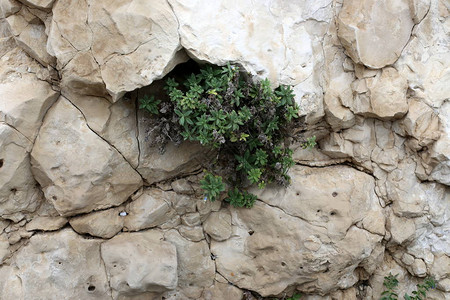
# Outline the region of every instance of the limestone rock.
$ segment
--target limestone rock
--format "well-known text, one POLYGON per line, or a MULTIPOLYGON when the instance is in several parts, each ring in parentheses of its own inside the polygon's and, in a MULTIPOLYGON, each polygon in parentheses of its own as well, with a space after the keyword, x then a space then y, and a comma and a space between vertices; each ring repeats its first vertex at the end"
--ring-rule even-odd
POLYGON ((57 1, 53 8, 53 17, 49 35, 49 47, 58 60, 58 68, 62 69, 77 55, 78 51, 87 51, 91 52, 96 63, 92 64, 93 68, 91 73, 79 73, 81 81, 91 87, 101 83, 98 76, 99 71, 107 89, 114 101, 120 99, 126 92, 150 84, 154 79, 159 79, 169 72, 177 63, 185 59, 185 55, 177 52, 180 48, 177 21, 169 4, 164 1, 151 1, 141 2, 132 0, 107 2, 103 1, 82 2, 69 0, 57 1), (93 79, 92 74, 97 74, 93 79))
POLYGON ((366 0, 362 1, 356 0, 345 0, 343 7, 338 17, 338 34, 340 39, 348 54, 355 63, 361 63, 371 68, 380 68, 393 63, 397 60, 410 37, 412 28, 414 24, 411 15, 409 1, 405 0, 386 1, 366 0))
POLYGON ((200 214, 197 212, 193 213, 188 213, 182 216, 181 219, 183 225, 190 226, 196 226, 201 224, 200 214))
POLYGON ((430 144, 439 139, 440 134, 439 131, 439 119, 437 114, 428 106, 423 102, 416 99, 412 99, 409 104, 409 109, 408 113, 402 121, 402 125, 404 129, 407 134, 413 137, 417 140, 418 146, 422 147, 430 144))
POLYGON ((198 242, 193 242, 184 238, 175 230, 170 230, 164 234, 165 240, 175 245, 177 249, 178 261, 178 285, 177 290, 182 290, 186 296, 195 299, 201 298, 200 297, 204 287, 210 287, 213 283, 215 271, 215 266, 214 262, 211 258, 211 254, 208 245, 205 240, 198 242))
POLYGON ((37 8, 42 9, 51 9, 53 4, 56 1, 54 0, 19 0, 23 3, 28 6, 37 8))
POLYGON ((329 292, 336 286, 342 289, 348 288, 358 281, 358 277, 353 271, 363 260, 369 258, 381 238, 366 231, 353 226, 343 235, 336 236, 321 225, 319 226, 312 225, 300 218, 289 215, 279 208, 270 206, 258 201, 251 210, 241 209, 232 209, 233 234, 231 238, 223 242, 211 241, 211 251, 216 257, 217 270, 229 281, 241 288, 250 289, 257 292, 263 296, 275 295, 283 291, 288 287, 296 287, 300 290, 307 290, 311 293, 317 292, 325 294, 329 292))
POLYGON ((412 240, 415 234, 415 225, 413 220, 404 218, 400 218, 392 214, 389 217, 387 225, 387 230, 389 230, 391 234, 393 242, 400 245, 408 241, 412 240))
POLYGON ((42 194, 37 186, 30 169, 30 163, 29 152, 32 146, 30 142, 27 138, 12 127, 4 123, 0 123, 0 217, 7 219, 11 219, 16 222, 20 221, 24 217, 24 213, 35 211, 43 198, 42 194))
POLYGON ((101 244, 101 255, 105 263, 107 273, 114 299, 121 299, 125 296, 133 296, 148 292, 161 292, 173 289, 177 286, 177 252, 175 246, 163 240, 163 234, 159 231, 152 230, 139 233, 123 233, 101 244))
POLYGON ((205 237, 203 232, 203 228, 200 226, 192 226, 194 227, 182 225, 177 228, 181 236, 185 238, 190 241, 197 242, 198 242, 204 239, 205 237))
POLYGON ((62 93, 68 99, 80 110, 86 119, 88 127, 99 135, 118 150, 130 164, 134 168, 138 166, 139 148, 137 136, 137 131, 135 105, 133 100, 127 99, 123 99, 113 103, 102 97, 82 95, 78 94, 63 88, 62 93))
POLYGON ((218 299, 237 300, 241 300, 243 297, 243 293, 241 290, 234 286, 227 283, 215 282, 213 286, 204 290, 204 291, 201 298, 203 300, 214 300, 218 299))
POLYGON ((65 229, 57 232, 34 235, 29 242, 17 255, 14 260, 15 269, 14 274, 22 279, 20 285, 16 287, 12 277, 8 278, 6 286, 3 290, 3 295, 8 295, 19 290, 23 298, 30 299, 36 298, 41 299, 111 299, 110 293, 103 263, 100 256, 100 241, 94 240, 86 240, 69 229, 65 229))
POLYGON ((55 65, 55 58, 48 53, 46 47, 47 39, 47 35, 45 31, 45 26, 42 20, 41 20, 30 12, 26 7, 23 7, 19 13, 10 16, 6 19, 10 27, 18 46, 22 48, 26 52, 44 66, 51 66, 55 65))
POLYGON ((31 221, 26 224, 26 230, 29 231, 41 230, 44 231, 53 231, 61 229, 68 222, 67 218, 63 217, 54 217, 38 216, 34 218, 31 221))
POLYGON ((214 240, 218 241, 222 241, 228 239, 231 235, 232 231, 231 224, 231 216, 228 210, 223 209, 217 212, 212 212, 203 224, 203 227, 206 233, 211 236, 214 240))
POLYGON ((11 255, 11 252, 9 248, 10 244, 8 241, 8 238, 7 240, 6 235, 1 235, 0 233, 0 265, 2 265, 5 260, 11 255))
POLYGON ((124 217, 119 215, 123 210, 123 207, 117 207, 84 215, 71 218, 69 222, 72 227, 77 233, 84 234, 86 233, 96 237, 107 238, 111 238, 121 231, 123 227, 124 221, 124 217))
POLYGON ((39 134, 31 154, 33 171, 37 180, 41 185, 46 197, 61 215, 66 216, 119 205, 125 201, 143 183, 141 178, 116 150, 89 129, 83 116, 69 101, 62 97, 58 101, 49 111, 40 130, 39 134))
POLYGON ((38 80, 34 74, 24 74, 19 78, 0 82, 0 97, 2 100, 0 103, 0 120, 10 125, 27 137, 30 141, 34 141, 42 122, 44 116, 48 110, 58 97, 58 93, 53 90, 49 84, 44 81, 38 80))
POLYGON ((408 104, 406 99, 407 81, 393 68, 389 67, 384 69, 377 76, 358 80, 353 83, 352 85, 356 95, 350 107, 354 113, 363 115, 369 117, 374 117, 387 120, 403 117, 408 110, 408 104))
POLYGON ((373 177, 349 167, 341 166, 333 166, 325 168, 313 168, 298 166, 293 166, 290 171, 292 183, 287 189, 277 186, 272 186, 263 190, 253 190, 261 200, 270 205, 278 207, 288 214, 302 219, 314 226, 319 226, 327 229, 329 238, 338 237, 342 238, 351 226, 373 214, 371 222, 380 224, 384 228, 384 218, 374 190, 375 184, 373 177))
POLYGON ((128 214, 125 218, 124 228, 129 231, 136 231, 153 227, 163 224, 169 220, 174 216, 175 212, 172 208, 168 199, 170 193, 165 192, 158 189, 146 189, 142 195, 132 202, 128 204, 126 210, 128 214))

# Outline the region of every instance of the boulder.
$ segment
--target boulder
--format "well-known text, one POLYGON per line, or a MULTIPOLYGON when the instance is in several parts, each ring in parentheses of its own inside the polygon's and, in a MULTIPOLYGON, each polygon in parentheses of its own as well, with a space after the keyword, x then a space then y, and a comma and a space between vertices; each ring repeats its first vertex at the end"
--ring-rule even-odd
POLYGON ((32 167, 35 177, 42 187, 46 197, 63 217, 119 205, 123 202, 142 185, 142 180, 138 173, 134 170, 118 151, 89 129, 83 116, 69 101, 62 96, 58 101, 48 112, 35 143, 31 154, 32 160, 32 167))
POLYGON ((159 231, 152 230, 139 233, 125 233, 118 235, 110 240, 101 244, 101 255, 105 263, 106 270, 114 299, 124 299, 121 297, 138 295, 149 292, 162 292, 173 289, 177 286, 177 252, 175 246, 163 240, 163 234, 159 231))
POLYGON ((161 225, 169 220, 175 215, 175 211, 171 207, 169 198, 171 194, 158 189, 147 189, 136 199, 132 202, 128 204, 126 210, 128 214, 125 218, 124 228, 129 231, 137 231, 161 225))
POLYGON ((393 64, 399 57, 408 41, 414 24, 408 0, 399 0, 391 1, 385 0, 381 1, 371 0, 345 0, 342 8, 337 19, 338 25, 338 35, 348 54, 355 63, 363 64, 371 68, 382 68, 387 65, 393 64))
POLYGON ((47 233, 34 235, 26 246, 21 249, 14 258, 14 275, 20 278, 20 284, 16 285, 13 275, 6 279, 7 283, 0 294, 1 298, 7 299, 6 295, 10 295, 19 292, 24 299, 112 299, 105 271, 105 266, 100 256, 100 240, 87 240, 67 228, 54 233, 47 233))
POLYGON ((259 194, 259 200, 252 209, 231 209, 232 234, 230 238, 223 242, 211 240, 211 251, 216 257, 217 271, 229 281, 241 288, 250 289, 264 296, 276 295, 290 287, 311 293, 327 294, 337 286, 342 289, 349 288, 360 279, 355 268, 362 268, 369 274, 373 273, 372 266, 379 260, 382 235, 374 230, 363 229, 364 220, 369 214, 371 222, 384 224, 384 218, 374 190, 374 180, 371 176, 348 167, 341 166, 322 168, 313 168, 294 166, 290 172, 292 179, 291 186, 286 189, 277 187, 269 187, 259 194))
POLYGON ((99 237, 107 239, 112 237, 122 230, 124 221, 124 217, 119 214, 124 211, 124 207, 117 207, 84 215, 78 216, 71 218, 69 222, 71 226, 77 233, 82 234, 88 234, 92 236, 99 237))

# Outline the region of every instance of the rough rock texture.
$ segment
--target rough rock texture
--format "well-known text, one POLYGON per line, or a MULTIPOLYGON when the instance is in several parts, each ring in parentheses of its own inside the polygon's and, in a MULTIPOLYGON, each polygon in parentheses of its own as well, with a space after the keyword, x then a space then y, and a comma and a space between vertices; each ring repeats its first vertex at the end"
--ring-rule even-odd
MULTIPOLYGON (((0 299, 188 299, 251 299, 263 296, 284 299, 299 291, 306 300, 380 299, 384 275, 398 274, 400 295, 412 292, 425 276, 434 276, 437 286, 426 295, 431 300, 450 299, 450 42, 450 7, 446 0, 316 0, 298 1, 264 0, 260 1, 156 0, 0 0, 0 279, 0 299), (253 209, 234 209, 224 201, 205 202, 199 182, 203 166, 217 154, 193 143, 169 144, 163 154, 153 145, 155 118, 138 109, 138 99, 145 94, 161 95, 165 75, 190 57, 198 63, 239 64, 257 80, 268 76, 273 86, 292 84, 308 136, 316 135, 318 146, 312 151, 293 144, 295 165, 291 170, 292 182, 288 188, 269 186, 264 190, 251 190, 259 196, 253 209)), ((175 72, 190 72, 188 64, 178 67, 175 72)))
POLYGON ((372 68, 380 68, 393 63, 397 60, 410 37, 412 28, 414 24, 412 17, 411 8, 409 3, 414 1, 401 0, 389 1, 363 0, 363 1, 354 0, 345 0, 338 18, 338 31, 339 37, 348 54, 355 63, 360 63, 372 68))
POLYGON ((82 114, 65 98, 61 97, 48 113, 45 119, 31 154, 34 174, 42 187, 46 197, 61 215, 66 216, 119 205, 125 201, 142 183, 142 179, 124 159, 119 152, 90 130, 82 114))
POLYGON ((121 234, 101 244, 101 254, 105 264, 108 281, 112 289, 112 294, 114 299, 120 299, 124 295, 128 296, 139 295, 148 292, 160 292, 173 289, 177 286, 177 255, 175 246, 167 242, 163 241, 163 234, 158 231, 148 231, 140 233, 127 233, 121 234))

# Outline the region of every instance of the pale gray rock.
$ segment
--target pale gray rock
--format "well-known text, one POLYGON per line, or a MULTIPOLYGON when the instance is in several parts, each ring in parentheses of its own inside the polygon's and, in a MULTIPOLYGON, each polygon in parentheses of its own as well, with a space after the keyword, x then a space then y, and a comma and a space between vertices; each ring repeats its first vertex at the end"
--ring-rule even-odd
POLYGON ((180 48, 177 20, 169 4, 165 1, 149 1, 141 2, 132 0, 107 2, 103 1, 81 1, 64 0, 56 2, 53 8, 53 17, 49 33, 48 49, 58 59, 58 68, 62 69, 81 51, 89 51, 95 60, 93 72, 80 80, 90 86, 95 86, 103 81, 106 89, 115 101, 119 99, 127 92, 149 84, 153 81, 161 78, 166 74, 178 63, 186 60, 185 53, 177 53, 180 48), (101 82, 97 74, 93 82, 91 74, 101 73, 101 82))
POLYGON ((403 49, 409 40, 414 23, 412 19, 410 8, 409 1, 405 0, 386 1, 366 0, 362 1, 356 0, 345 0, 338 17, 338 34, 340 39, 348 54, 355 63, 361 63, 371 68, 381 68, 387 65, 393 64, 399 57, 403 49))
POLYGON ((58 101, 49 111, 40 130, 31 154, 33 173, 42 187, 46 197, 63 217, 119 205, 142 185, 142 179, 116 150, 89 129, 83 116, 69 101, 62 97, 58 101))
POLYGON ((10 27, 11 31, 18 46, 44 66, 54 66, 56 62, 55 58, 49 54, 46 48, 47 39, 47 35, 45 31, 45 26, 41 19, 40 19, 29 11, 26 7, 23 7, 19 13, 10 16, 6 19, 10 27))
POLYGON ((28 6, 37 8, 42 9, 51 9, 53 4, 56 1, 54 0, 18 0, 21 1, 23 3, 28 6))
POLYGON ((213 239, 217 241, 222 241, 228 239, 231 235, 232 231, 231 222, 231 215, 227 209, 223 209, 217 212, 212 212, 203 224, 204 231, 213 239))
POLYGON ((241 290, 234 286, 227 283, 215 282, 214 285, 204 290, 201 298, 199 299, 206 300, 215 300, 219 299, 236 300, 241 300, 243 297, 243 293, 241 290))
POLYGON ((153 230, 137 233, 123 233, 101 244, 101 255, 105 263, 108 278, 112 291, 113 299, 123 299, 127 296, 133 296, 142 294, 148 292, 162 292, 173 289, 177 286, 177 251, 174 245, 163 240, 163 235, 161 231, 153 230))
POLYGON ((39 234, 32 237, 29 243, 14 257, 14 274, 20 278, 21 283, 16 287, 12 276, 7 279, 7 284, 3 291, 3 296, 20 291, 22 296, 18 299, 111 299, 110 291, 104 265, 100 256, 100 241, 84 239, 68 228, 54 233, 39 234))
POLYGON ((396 244, 400 245, 406 242, 411 242, 415 235, 416 228, 413 220, 405 218, 400 218, 394 215, 395 214, 390 214, 388 219, 387 226, 387 230, 391 233, 392 241, 396 244))
POLYGON ((193 213, 188 213, 182 216, 181 219, 183 225, 190 226, 196 226, 201 224, 200 214, 197 212, 193 213))
POLYGON ((232 237, 222 242, 211 241, 211 251, 216 257, 217 271, 229 281, 241 288, 251 289, 264 296, 275 295, 290 287, 296 287, 301 290, 307 290, 311 293, 328 293, 336 286, 343 289, 353 286, 358 280, 358 276, 354 271, 358 266, 363 267, 362 262, 373 254, 376 246, 381 240, 380 236, 371 234, 367 231, 351 226, 345 234, 336 235, 322 226, 312 225, 298 217, 287 214, 281 209, 257 201, 253 209, 231 209, 233 228, 232 237))
POLYGON ((86 119, 88 127, 99 135, 119 151, 134 169, 138 166, 139 148, 137 136, 137 130, 135 104, 131 99, 123 99, 113 103, 102 97, 83 95, 78 94, 65 88, 61 93, 68 99, 81 111, 86 119))
POLYGON ((385 120, 402 118, 408 110, 408 105, 406 97, 407 85, 407 81, 393 68, 389 67, 387 68, 383 68, 382 72, 377 73, 376 76, 357 80, 351 84, 354 91, 355 96, 352 103, 350 105, 350 109, 356 114, 360 114, 367 117, 373 117, 385 120))
POLYGON ((42 193, 37 186, 30 169, 30 162, 29 151, 31 150, 32 144, 26 137, 10 126, 0 122, 0 216, 5 219, 10 219, 17 222, 23 219, 25 213, 32 212, 36 210, 43 198, 42 193))
POLYGON ((38 80, 34 74, 23 74, 19 77, 8 80, 3 80, 0 83, 0 97, 2 100, 0 103, 0 121, 7 123, 16 129, 31 141, 34 141, 42 122, 44 116, 48 110, 60 95, 52 89, 50 84, 42 80, 38 80))
POLYGON ((128 231, 138 231, 144 229, 155 227, 164 223, 171 219, 175 215, 175 211, 172 208, 168 199, 172 195, 159 189, 151 188, 144 191, 142 195, 127 205, 126 210, 128 214, 125 218, 124 225, 124 229, 128 231))
POLYGON ((117 207, 80 216, 75 217, 70 219, 69 222, 71 226, 77 233, 82 234, 89 234, 96 237, 107 238, 111 238, 121 231, 123 227, 125 217, 119 215, 123 210, 124 212, 124 207, 117 207))
POLYGON ((209 287, 213 284, 215 271, 215 266, 214 262, 211 258, 211 254, 208 245, 205 240, 198 242, 193 242, 184 238, 175 230, 170 230, 164 234, 165 240, 175 245, 177 249, 178 269, 178 282, 177 291, 181 291, 188 297, 195 299, 200 298, 202 292, 205 287, 209 287))
POLYGON ((185 238, 190 241, 197 242, 201 241, 201 240, 205 239, 202 226, 188 226, 182 225, 177 227, 178 230, 181 236, 185 238))
POLYGON ((34 217, 31 221, 26 224, 26 230, 29 231, 34 231, 38 230, 41 231, 55 231, 61 229, 68 222, 67 218, 63 217, 56 217, 40 216, 36 216, 38 217, 34 217))

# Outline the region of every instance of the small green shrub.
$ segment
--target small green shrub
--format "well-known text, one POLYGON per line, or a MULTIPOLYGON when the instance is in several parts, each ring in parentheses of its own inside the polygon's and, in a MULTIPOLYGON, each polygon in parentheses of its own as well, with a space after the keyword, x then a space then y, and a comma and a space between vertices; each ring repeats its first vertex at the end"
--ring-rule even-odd
MULTIPOLYGON (((398 300, 398 295, 395 291, 397 287, 399 282, 397 278, 398 274, 394 275, 390 273, 389 275, 384 277, 383 285, 385 286, 385 291, 382 292, 380 300, 398 300)), ((426 299, 426 292, 430 289, 435 287, 435 282, 433 278, 426 277, 423 284, 417 284, 417 290, 412 292, 412 296, 405 294, 404 297, 405 300, 422 300, 426 299)))
MULTIPOLYGON (((240 72, 238 67, 229 65, 222 67, 207 65, 201 68, 199 73, 190 74, 183 82, 170 77, 166 82, 165 90, 168 96, 166 100, 157 100, 153 97, 146 96, 140 100, 140 107, 159 117, 155 128, 156 134, 153 144, 159 146, 162 152, 169 140, 178 144, 184 140, 195 141, 207 147, 217 149, 218 153, 217 160, 207 167, 208 171, 201 183, 207 198, 214 201, 225 189, 222 179, 224 177, 231 187, 225 200, 237 207, 251 207, 257 197, 242 190, 250 184, 254 184, 261 188, 272 182, 287 186, 290 181, 288 170, 293 166, 292 151, 289 147, 293 128, 298 126, 298 107, 294 100, 294 95, 291 87, 283 85, 273 90, 268 79, 254 83, 249 74, 240 72), (208 172, 223 175, 217 177, 208 172)), ((314 147, 315 137, 303 142, 303 147, 314 147)))

